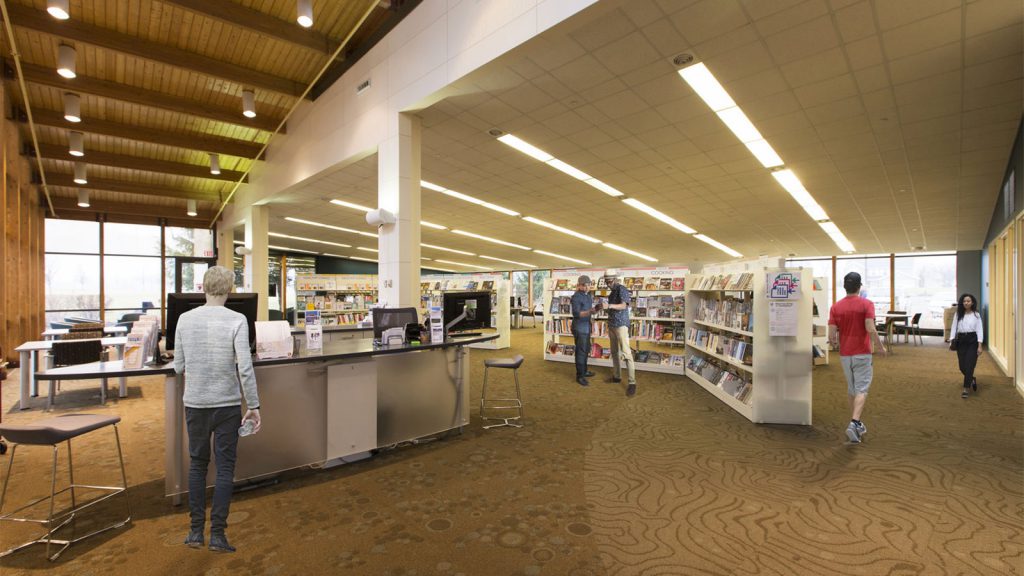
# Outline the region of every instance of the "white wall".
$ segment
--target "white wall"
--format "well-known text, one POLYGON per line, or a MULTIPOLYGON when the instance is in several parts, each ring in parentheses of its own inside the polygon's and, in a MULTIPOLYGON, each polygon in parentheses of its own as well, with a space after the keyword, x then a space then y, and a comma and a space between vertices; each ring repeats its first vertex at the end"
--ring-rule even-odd
POLYGON ((224 214, 227 226, 240 221, 247 206, 265 201, 315 175, 338 168, 376 151, 379 144, 390 134, 396 134, 397 112, 424 108, 444 96, 443 89, 467 74, 596 2, 592 0, 425 0, 315 102, 302 103, 288 122, 288 133, 273 137, 264 162, 256 164, 250 176, 250 183, 242 187, 224 214), (372 86, 357 96, 355 86, 369 78, 372 86))

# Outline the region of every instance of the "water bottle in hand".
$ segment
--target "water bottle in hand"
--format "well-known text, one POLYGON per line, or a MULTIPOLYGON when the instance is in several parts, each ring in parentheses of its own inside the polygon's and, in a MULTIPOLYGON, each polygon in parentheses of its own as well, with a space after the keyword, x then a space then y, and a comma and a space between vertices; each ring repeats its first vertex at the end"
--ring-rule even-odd
POLYGON ((255 422, 252 420, 244 420, 238 431, 239 436, 246 436, 250 435, 254 433, 255 426, 255 422))

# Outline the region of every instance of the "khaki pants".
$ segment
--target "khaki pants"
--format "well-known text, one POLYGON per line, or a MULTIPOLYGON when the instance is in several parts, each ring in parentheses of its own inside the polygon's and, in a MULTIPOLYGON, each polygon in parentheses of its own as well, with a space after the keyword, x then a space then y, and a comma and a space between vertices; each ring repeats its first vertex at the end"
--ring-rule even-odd
POLYGON ((628 326, 622 326, 613 328, 609 326, 608 333, 610 340, 610 352, 613 364, 613 375, 617 378, 621 378, 621 367, 620 362, 625 361, 628 373, 628 384, 636 384, 634 362, 628 338, 628 326))

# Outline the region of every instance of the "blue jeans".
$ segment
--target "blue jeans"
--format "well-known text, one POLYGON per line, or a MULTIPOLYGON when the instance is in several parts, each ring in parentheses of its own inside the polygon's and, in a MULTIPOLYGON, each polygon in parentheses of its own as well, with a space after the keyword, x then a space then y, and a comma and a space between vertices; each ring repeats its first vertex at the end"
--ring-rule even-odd
POLYGON ((213 452, 216 463, 216 475, 211 512, 211 534, 223 534, 227 526, 227 520, 233 489, 233 478, 237 453, 238 433, 242 416, 240 405, 227 407, 211 408, 195 408, 185 407, 185 416, 189 442, 190 466, 188 483, 191 520, 191 531, 203 532, 205 522, 207 470, 211 455, 211 434, 213 438, 213 452))
POLYGON ((590 352, 591 344, 591 336, 590 332, 585 332, 573 331, 573 335, 575 343, 575 355, 576 377, 579 378, 584 377, 587 371, 587 363, 590 352))

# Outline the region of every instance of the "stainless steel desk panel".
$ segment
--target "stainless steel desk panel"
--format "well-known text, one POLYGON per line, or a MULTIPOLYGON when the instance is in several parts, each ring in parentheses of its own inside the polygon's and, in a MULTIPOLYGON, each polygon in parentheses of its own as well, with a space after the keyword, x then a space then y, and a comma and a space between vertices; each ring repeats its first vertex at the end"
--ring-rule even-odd
POLYGON ((464 346, 397 355, 377 357, 378 389, 377 441, 380 446, 388 446, 400 442, 435 434, 466 425, 469 421, 469 349, 464 346))

